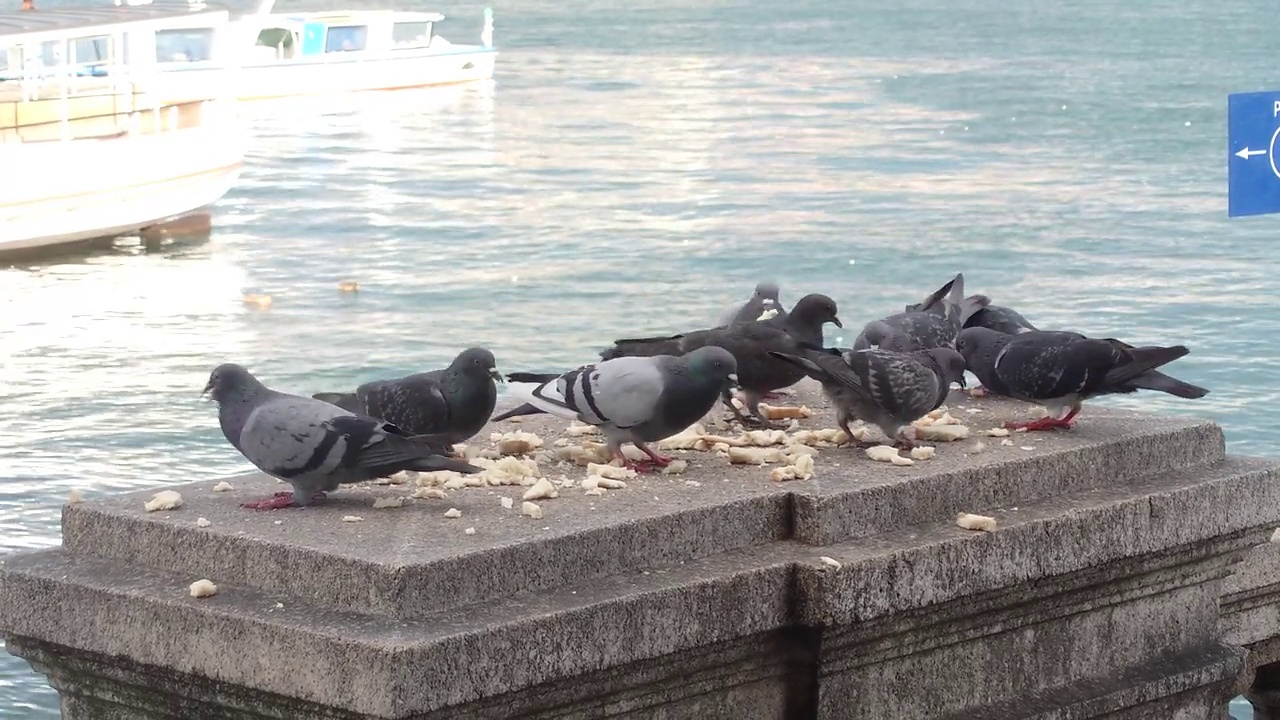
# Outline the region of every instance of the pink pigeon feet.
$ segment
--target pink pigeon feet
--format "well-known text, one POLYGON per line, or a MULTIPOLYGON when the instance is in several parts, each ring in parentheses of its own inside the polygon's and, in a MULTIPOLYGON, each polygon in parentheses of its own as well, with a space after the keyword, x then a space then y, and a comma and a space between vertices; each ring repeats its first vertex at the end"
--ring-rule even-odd
POLYGON ((1056 429, 1068 430, 1072 428, 1075 417, 1080 410, 1073 410, 1062 418, 1056 418, 1052 416, 1047 416, 1033 421, 1021 422, 1005 422, 1004 427, 1011 430, 1024 429, 1029 432, 1036 431, 1046 431, 1056 429))
MULTIPOLYGON (((294 501, 292 492, 286 491, 275 493, 272 497, 262 500, 243 503, 241 507, 250 509, 265 510, 282 509, 292 507, 298 507, 294 501)), ((320 499, 325 496, 323 492, 314 494, 313 499, 320 499)))

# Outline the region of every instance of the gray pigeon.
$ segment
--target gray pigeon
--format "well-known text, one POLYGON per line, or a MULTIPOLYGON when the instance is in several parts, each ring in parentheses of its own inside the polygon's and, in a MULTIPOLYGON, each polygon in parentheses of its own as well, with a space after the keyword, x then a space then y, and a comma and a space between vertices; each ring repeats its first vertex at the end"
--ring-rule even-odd
POLYGON ((990 393, 1045 406, 1050 413, 1044 418, 1029 422, 1007 422, 1005 428, 1033 430, 1070 429, 1085 400, 1103 395, 1132 393, 1142 389, 1157 390, 1188 399, 1203 397, 1208 390, 1169 377, 1155 369, 1190 353, 1184 345, 1164 347, 1157 346, 1135 347, 1115 339, 1091 339, 1077 333, 1050 331, 1031 331, 1014 335, 985 328, 967 328, 959 336, 958 347, 970 370, 990 393))
POLYGON ((968 318, 990 302, 986 296, 976 295, 969 298, 964 297, 964 274, 958 274, 935 292, 914 308, 868 323, 852 344, 855 351, 872 347, 899 352, 909 352, 940 347, 954 347, 956 338, 968 318))
POLYGON ((430 471, 450 469, 461 473, 478 473, 482 469, 459 460, 442 457, 449 449, 440 436, 408 437, 393 424, 349 412, 327 402, 270 390, 242 366, 229 362, 214 369, 204 390, 219 404, 219 423, 227 440, 259 470, 289 483, 294 491, 278 493, 266 500, 243 504, 248 508, 271 509, 306 505, 341 485, 390 476, 402 470, 430 471))
MULTIPOLYGON (((964 386, 965 360, 959 353, 950 348, 934 348, 927 350, 904 353, 876 349, 857 351, 816 350, 808 349, 799 355, 771 353, 775 357, 803 368, 808 375, 821 383, 824 393, 836 408, 838 424, 852 439, 853 434, 848 425, 850 420, 859 419, 877 426, 896 447, 907 449, 914 447, 912 439, 902 434, 901 429, 945 403, 952 381, 964 386)), ((865 447, 880 444, 876 442, 857 443, 865 447)))
POLYGON ((779 296, 780 289, 776 283, 763 281, 757 284, 750 299, 741 305, 737 304, 722 314, 718 322, 718 327, 739 322, 757 321, 764 312, 770 310, 778 311, 771 319, 785 318, 788 312, 782 307, 779 296))
MULTIPOLYGON (((966 320, 965 327, 983 327, 1010 334, 1017 334, 1039 330, 1014 309, 1005 306, 987 305, 976 312, 966 320)), ((969 296, 972 297, 985 297, 983 296, 969 296)))
POLYGON ((488 421, 497 400, 496 381, 501 381, 493 353, 486 348, 469 348, 458 355, 446 369, 431 371, 388 380, 378 380, 360 385, 354 393, 316 393, 313 397, 336 405, 351 412, 366 415, 392 423, 410 435, 444 434, 450 444, 466 441, 480 431, 488 421))
MULTIPOLYGON (((672 336, 616 340, 614 346, 600 353, 602 359, 664 355, 683 355, 700 347, 717 346, 727 349, 736 359, 739 382, 747 409, 757 423, 768 427, 772 424, 760 414, 759 403, 765 393, 792 385, 805 377, 802 370, 770 356, 769 351, 795 353, 804 345, 822 346, 822 326, 828 321, 842 328, 835 302, 825 295, 812 294, 804 297, 795 305, 780 327, 769 322, 747 322, 672 336)), ((739 422, 750 423, 732 403, 730 395, 726 393, 723 400, 739 422)))
POLYGON ((539 410, 599 427, 605 435, 611 457, 640 472, 650 472, 656 467, 665 467, 672 459, 655 453, 647 444, 679 433, 704 416, 737 381, 735 357, 722 347, 703 347, 682 356, 624 357, 584 366, 559 375, 513 373, 508 375, 510 393, 539 410), (649 457, 649 461, 632 461, 622 456, 621 445, 630 441, 649 457))

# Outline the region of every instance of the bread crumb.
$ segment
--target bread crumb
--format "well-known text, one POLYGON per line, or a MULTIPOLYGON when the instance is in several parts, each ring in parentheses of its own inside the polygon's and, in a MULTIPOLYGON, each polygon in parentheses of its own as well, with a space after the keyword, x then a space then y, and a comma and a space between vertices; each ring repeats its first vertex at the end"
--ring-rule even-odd
POLYGON ((157 493, 149 500, 144 503, 144 507, 147 512, 153 512, 163 510, 171 510, 176 509, 182 506, 183 502, 181 495, 177 492, 172 490, 165 490, 157 493))
POLYGON ((605 494, 605 490, 599 487, 594 486, 584 491, 585 495, 599 496, 605 494))
POLYGON ((558 491, 551 481, 544 477, 540 479, 522 495, 522 500, 550 499, 558 497, 558 491))
POLYGON ((455 508, 450 508, 444 513, 444 517, 447 518, 454 519, 462 517, 462 513, 459 509, 455 508))
POLYGON ((189 586, 189 593, 192 598, 205 598, 214 596, 217 592, 217 586, 208 579, 202 579, 194 582, 189 586))
POLYGON ((1277 528, 1272 534, 1270 538, 1270 542, 1275 543, 1280 543, 1280 528, 1277 528))
POLYGON ((982 434, 992 437, 1007 437, 1010 435, 1010 431, 1006 428, 1002 427, 996 427, 985 430, 982 434))
POLYGON ((213 492, 225 492, 230 491, 234 489, 232 485, 229 482, 223 481, 216 484, 213 488, 213 492))
POLYGON ((891 463, 900 466, 907 466, 914 465, 915 460, 899 455, 897 448, 889 445, 878 445, 865 449, 865 454, 874 461, 891 463))
POLYGON ((519 430, 506 433, 491 433, 490 440, 495 443, 498 453, 504 456, 526 454, 543 446, 543 441, 539 436, 533 433, 519 430))
POLYGON ((819 556, 819 561, 825 565, 833 569, 838 570, 842 567, 842 563, 828 556, 819 556))
POLYGON ((404 497, 397 496, 395 497, 380 497, 375 499, 372 505, 373 509, 390 508, 397 508, 403 506, 405 499, 404 497))
POLYGON ((970 453, 977 454, 983 452, 986 448, 986 444, 980 440, 975 442, 970 446, 969 451, 970 453))
POLYGON ((346 515, 341 518, 341 522, 351 523, 362 522, 363 518, 360 516, 350 515, 346 515))
POLYGON ((1024 451, 1032 451, 1035 449, 1034 446, 1021 446, 1020 449, 1024 451))
POLYGON ((934 459, 936 452, 936 448, 931 446, 916 446, 911 449, 909 453, 910 458, 917 460, 925 460, 934 459))
POLYGON ((417 499, 443 499, 447 498, 446 492, 442 488, 428 487, 417 487, 410 497, 417 499))
POLYGON ((793 480, 807 480, 812 477, 814 469, 814 460, 811 454, 804 453, 797 456, 792 464, 773 469, 770 473, 770 480, 774 482, 781 482, 793 480))
POLYGON ((806 406, 773 406, 763 403, 759 403, 759 408, 762 414, 765 418, 770 420, 779 419, 797 419, 808 418, 812 416, 812 410, 806 406))
POLYGON ((573 437, 588 435, 595 435, 600 434, 600 430, 595 426, 581 423, 575 420, 565 430, 566 435, 573 437))
POLYGON ((69 491, 67 499, 67 504, 77 504, 83 502, 83 495, 79 489, 74 488, 69 491))
POLYGON ((600 464, 592 463, 587 465, 587 471, 588 475, 596 475, 603 478, 622 480, 636 477, 637 473, 633 469, 607 464, 600 464))
POLYGON ((196 526, 202 528, 206 528, 212 525, 211 521, 203 517, 199 517, 195 522, 196 526))
POLYGON ((532 502, 526 501, 522 503, 521 513, 536 519, 541 519, 543 516, 543 511, 540 506, 532 502))
POLYGON ((1013 446, 1014 442, 1009 438, 1005 438, 1000 441, 1001 446, 1013 446))
POLYGON ((473 527, 469 527, 464 530, 465 535, 475 535, 477 530, 473 527))
POLYGON ((956 516, 956 524, 963 529, 972 530, 977 530, 987 532, 994 532, 996 529, 996 521, 994 517, 984 516, 961 512, 956 516))
POLYGON ((513 498, 504 496, 500 498, 500 503, 503 508, 508 509, 513 508, 514 503, 513 498))
POLYGON ((702 439, 706 434, 706 427, 699 423, 695 423, 679 433, 659 441, 656 446, 661 450, 682 449, 698 449, 698 445, 702 444, 702 439))
POLYGON ((922 440, 940 442, 950 442, 967 438, 969 434, 969 429, 966 425, 936 423, 931 425, 919 426, 915 427, 916 437, 922 440))
POLYGON ((627 488, 626 482, 621 480, 609 477, 598 477, 597 482, 597 487, 610 490, 627 488))
POLYGON ((662 468, 661 474, 668 475, 682 474, 688 469, 688 462, 683 459, 673 459, 668 465, 662 468))

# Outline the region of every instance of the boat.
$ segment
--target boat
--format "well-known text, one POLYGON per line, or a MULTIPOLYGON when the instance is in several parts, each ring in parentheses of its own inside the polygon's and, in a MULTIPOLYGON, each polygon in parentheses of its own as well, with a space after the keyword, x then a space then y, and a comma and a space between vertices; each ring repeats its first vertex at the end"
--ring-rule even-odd
POLYGON ((459 84, 492 79, 498 51, 493 46, 493 9, 485 8, 480 44, 455 44, 438 34, 435 27, 446 17, 441 13, 398 10, 364 10, 273 13, 274 0, 263 0, 256 12, 234 18, 227 42, 219 42, 212 32, 199 38, 184 36, 161 48, 162 69, 176 74, 184 84, 203 83, 223 65, 234 68, 228 78, 238 99, 243 101, 459 84))
POLYGON ((212 94, 207 88, 175 88, 159 79, 157 56, 166 39, 230 26, 230 12, 187 1, 140 5, 0 11, 0 171, 7 178, 0 191, 0 255, 129 234, 201 211, 223 197, 239 178, 244 159, 245 135, 233 96, 212 94))

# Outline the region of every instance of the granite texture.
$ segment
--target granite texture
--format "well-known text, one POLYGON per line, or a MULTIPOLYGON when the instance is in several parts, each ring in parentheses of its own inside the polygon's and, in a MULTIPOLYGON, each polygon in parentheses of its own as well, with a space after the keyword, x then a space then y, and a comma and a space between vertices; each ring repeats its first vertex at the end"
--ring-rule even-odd
MULTIPOLYGON (((598 497, 564 487, 538 520, 519 514, 521 486, 465 488, 395 508, 372 509, 374 498, 409 494, 404 486, 345 487, 314 507, 268 512, 244 511, 238 503, 279 489, 274 480, 258 475, 231 479, 234 491, 214 494, 215 479, 175 486, 185 500, 177 510, 148 513, 141 506, 154 491, 99 498, 65 508, 63 547, 8 557, 0 570, 0 621, 11 651, 30 659, 63 692, 65 717, 320 718, 669 718, 1199 717, 1221 708, 1245 661, 1218 610, 1225 585, 1246 593, 1230 569, 1280 522, 1280 462, 1227 456, 1216 424, 1090 407, 1072 432, 1014 434, 1012 446, 986 436, 937 446, 937 457, 906 468, 873 462, 852 448, 821 448, 813 480, 772 483, 768 467, 734 466, 712 452, 676 452, 691 462, 686 474, 637 478, 598 497), (997 517, 994 533, 963 530, 953 520, 959 510, 997 517), (219 585, 216 597, 192 600, 186 586, 205 576, 219 585)), ((1023 405, 954 395, 950 411, 977 432, 1025 412, 1023 405)), ((809 384, 795 398, 818 411, 802 428, 833 427, 828 410, 809 384)), ((546 417, 490 429, 535 431, 549 442, 564 424, 546 417)), ((583 468, 542 466, 547 476, 585 477, 583 468)))

